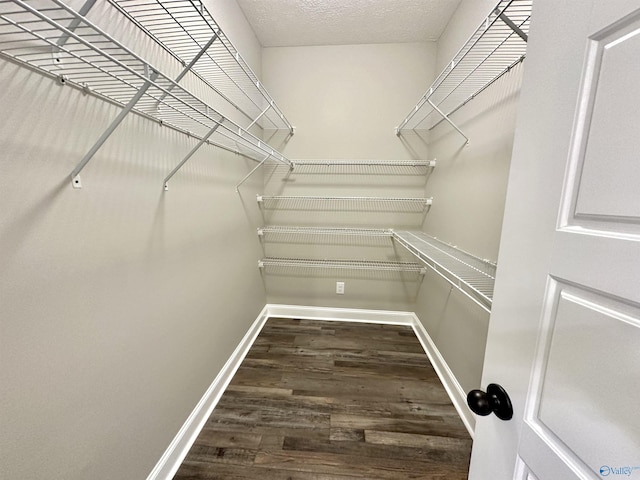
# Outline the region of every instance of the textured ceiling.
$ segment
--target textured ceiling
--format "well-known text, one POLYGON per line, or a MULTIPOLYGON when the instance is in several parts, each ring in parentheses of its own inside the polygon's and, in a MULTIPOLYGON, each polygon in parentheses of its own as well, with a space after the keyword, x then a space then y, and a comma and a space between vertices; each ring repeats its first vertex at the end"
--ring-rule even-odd
POLYGON ((275 46, 330 45, 383 43, 395 43, 437 40, 461 0, 237 0, 262 45, 266 47, 275 46))

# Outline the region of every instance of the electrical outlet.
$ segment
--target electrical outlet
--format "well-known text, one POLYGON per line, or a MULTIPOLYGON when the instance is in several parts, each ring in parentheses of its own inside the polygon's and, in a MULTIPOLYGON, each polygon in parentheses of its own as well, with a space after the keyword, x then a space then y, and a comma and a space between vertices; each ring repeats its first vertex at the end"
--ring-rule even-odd
POLYGON ((336 282, 336 294, 344 294, 345 288, 345 282, 336 282))

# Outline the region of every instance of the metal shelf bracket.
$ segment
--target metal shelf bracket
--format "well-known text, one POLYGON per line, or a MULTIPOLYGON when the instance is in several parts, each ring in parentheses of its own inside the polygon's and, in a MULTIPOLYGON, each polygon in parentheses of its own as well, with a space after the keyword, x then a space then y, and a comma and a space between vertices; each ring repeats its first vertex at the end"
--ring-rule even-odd
POLYGON ((172 90, 186 75, 193 67, 196 63, 219 36, 219 32, 214 32, 213 36, 209 40, 201 49, 189 63, 176 78, 174 81, 175 83, 170 85, 166 90, 166 92, 162 94, 158 101, 159 106, 166 97, 172 90))
POLYGON ((263 165, 265 161, 269 159, 272 155, 267 155, 259 163, 259 164, 254 167, 236 186, 235 190, 237 194, 239 191, 239 187, 256 171, 263 165))
POLYGON ((505 14, 498 9, 493 12, 498 15, 498 17, 514 31, 524 42, 528 42, 528 35, 518 26, 505 14))
POLYGON ((448 122, 461 136, 465 138, 465 145, 469 145, 469 139, 453 121, 440 109, 430 100, 426 100, 436 112, 437 110, 438 114, 440 114, 442 118, 448 122))
POLYGON ((212 136, 221 124, 216 124, 198 143, 178 164, 166 177, 163 182, 164 187, 164 191, 168 191, 168 182, 180 169, 199 149, 203 144, 208 143, 208 139, 212 136))
POLYGON ((135 106, 138 101, 143 97, 147 90, 159 76, 159 72, 153 71, 150 73, 149 65, 145 65, 145 76, 147 79, 130 100, 101 136, 91 148, 71 173, 72 185, 75 188, 81 188, 81 183, 75 181, 79 174, 106 141, 113 133, 135 106))

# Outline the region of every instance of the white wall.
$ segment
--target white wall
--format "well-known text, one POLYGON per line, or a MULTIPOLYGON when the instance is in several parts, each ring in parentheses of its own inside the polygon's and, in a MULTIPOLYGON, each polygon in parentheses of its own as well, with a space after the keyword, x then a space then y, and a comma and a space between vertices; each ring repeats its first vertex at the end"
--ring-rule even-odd
MULTIPOLYGON (((383 160, 428 159, 425 143, 409 148, 403 139, 394 135, 394 128, 422 94, 433 73, 436 46, 426 43, 396 44, 265 48, 263 58, 263 79, 296 129, 295 135, 286 143, 282 143, 282 151, 292 159, 378 159, 383 160)), ((277 275, 265 274, 268 302, 361 308, 412 310, 419 284, 415 275, 403 281, 397 277, 353 272, 290 272, 277 275), (345 295, 335 295, 336 280, 346 281, 345 295)), ((416 176, 413 171, 356 169, 306 168, 301 167, 290 172, 286 169, 267 170, 265 176, 265 193, 277 195, 407 197, 423 197, 427 177, 423 174, 416 176)), ((424 212, 409 213, 401 209, 371 210, 361 203, 350 208, 346 203, 335 208, 323 203, 319 208, 262 209, 265 224, 338 227, 419 228, 424 220, 424 212)), ((294 239, 276 244, 263 244, 265 255, 321 259, 356 259, 395 260, 402 257, 389 240, 369 241, 351 238, 335 240, 315 237, 302 242, 294 239)))
MULTIPOLYGON (((434 204, 424 223, 424 231, 473 254, 493 261, 497 258, 513 139, 522 71, 525 66, 521 64, 452 115, 452 119, 471 140, 465 147, 464 140, 447 122, 442 122, 430 132, 430 153, 439 163, 428 182, 427 189, 434 197, 434 204)), ((480 387, 489 315, 434 274, 426 276, 418 297, 416 312, 465 391, 480 387)), ((462 2, 438 43, 437 62, 442 70, 495 5, 492 1, 467 1, 462 2)))
MULTIPOLYGON (((437 45, 420 44, 269 48, 263 51, 263 77, 297 129, 295 136, 281 146, 290 158, 341 159, 378 159, 437 158, 437 167, 426 177, 391 175, 324 175, 317 169, 312 176, 280 169, 266 172, 265 193, 288 195, 434 196, 434 202, 428 213, 418 218, 406 214, 359 211, 337 212, 328 209, 313 211, 263 210, 264 223, 271 224, 329 226, 369 226, 419 229, 481 257, 495 261, 497 257, 521 75, 523 66, 519 66, 452 116, 472 140, 469 145, 445 122, 430 131, 406 132, 399 138, 389 134, 424 92, 440 69, 446 65, 495 5, 493 1, 467 1, 462 2, 437 45)), ((415 310, 465 390, 479 387, 489 315, 432 273, 428 273, 421 283, 386 281, 351 274, 349 278, 340 278, 340 274, 324 273, 309 277, 307 273, 265 275, 269 302, 415 310), (336 279, 347 281, 346 295, 337 297, 334 292, 336 279)), ((343 241, 328 244, 307 240, 262 244, 266 255, 308 258, 369 258, 387 260, 413 258, 383 242, 343 241)))
MULTIPOLYGON (((83 190, 71 189, 69 173, 120 109, 4 59, 0 61, 0 110, 4 116, 0 126, 0 189, 3 203, 0 212, 0 388, 0 462, 3 478, 105 479, 146 477, 265 303, 264 287, 255 264, 261 254, 254 232, 259 223, 254 198, 263 185, 260 176, 249 181, 238 196, 233 187, 256 163, 210 147, 203 147, 172 180, 170 192, 162 192, 162 179, 192 147, 196 140, 131 114, 82 172, 83 190)), ((227 23, 222 25, 233 40, 250 47, 247 58, 260 59, 259 45, 234 2, 211 2, 213 15, 221 7, 227 23)), ((109 24, 115 15, 106 11, 96 17, 109 24)), ((109 9, 104 1, 94 8, 109 9)))

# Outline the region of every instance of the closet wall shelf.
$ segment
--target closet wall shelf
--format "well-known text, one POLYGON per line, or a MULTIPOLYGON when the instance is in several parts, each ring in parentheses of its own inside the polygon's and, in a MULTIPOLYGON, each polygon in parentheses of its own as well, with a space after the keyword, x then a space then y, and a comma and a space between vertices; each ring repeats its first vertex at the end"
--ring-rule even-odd
POLYGON ((265 226, 258 229, 258 235, 261 237, 272 235, 307 235, 330 236, 353 236, 376 237, 392 237, 394 231, 390 229, 354 228, 313 227, 283 226, 265 226))
POLYGON ((292 136, 293 127, 249 66, 200 0, 108 0, 181 62, 186 67, 177 82, 190 70, 197 75, 229 103, 246 116, 250 123, 246 130, 255 124, 267 129, 287 129, 292 136))
POLYGON ((284 207, 288 205, 300 209, 309 208, 315 205, 329 204, 333 207, 343 206, 349 204, 366 204, 372 207, 387 206, 396 204, 400 207, 407 207, 418 208, 421 210, 433 204, 433 198, 404 198, 382 197, 365 197, 355 196, 351 197, 341 196, 281 196, 257 195, 257 202, 263 205, 267 208, 284 207))
MULTIPOLYGON (((168 77, 85 18, 81 13, 73 10, 59 0, 43 0, 37 3, 39 9, 22 0, 0 1, 0 52, 18 61, 60 78, 62 83, 71 82, 125 107, 71 173, 72 185, 78 189, 81 185, 79 173, 130 111, 138 112, 161 123, 189 132, 203 143, 219 144, 225 148, 261 161, 269 158, 291 166, 291 162, 259 139, 219 113, 213 108, 168 77)), ((88 1, 83 8, 89 7, 96 2, 88 1)), ((190 157, 191 153, 179 164, 178 168, 190 157)), ((176 168, 165 181, 175 174, 176 168)))
POLYGON ((277 258, 269 257, 261 260, 258 263, 259 268, 264 269, 268 268, 291 269, 318 269, 341 270, 363 270, 381 272, 402 272, 420 274, 425 274, 426 270, 417 263, 407 262, 373 261, 367 260, 321 260, 286 258, 277 258))
POLYGON ((490 312, 492 301, 496 267, 495 263, 477 257, 419 231, 394 231, 393 238, 427 266, 476 303, 486 311, 490 312))
POLYGON ((403 130, 431 129, 444 120, 451 124, 468 142, 468 137, 449 119, 450 115, 473 98, 524 59, 526 52, 527 37, 533 0, 501 0, 492 12, 471 36, 429 88, 416 105, 396 129, 396 134, 400 135, 403 130))
POLYGON ((296 159, 294 162, 296 167, 303 167, 307 166, 320 167, 335 167, 339 168, 344 167, 395 167, 418 168, 427 168, 436 166, 436 159, 425 161, 403 160, 302 160, 296 159))

